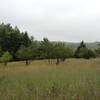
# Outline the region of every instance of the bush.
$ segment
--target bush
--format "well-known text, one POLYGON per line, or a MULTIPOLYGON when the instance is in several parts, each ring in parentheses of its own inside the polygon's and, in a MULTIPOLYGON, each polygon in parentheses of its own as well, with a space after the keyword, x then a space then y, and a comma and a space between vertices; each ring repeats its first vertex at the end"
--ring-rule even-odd
POLYGON ((79 58, 86 58, 87 59, 96 57, 96 56, 95 52, 89 49, 85 48, 81 48, 79 54, 79 58))
POLYGON ((13 58, 11 54, 7 51, 8 52, 5 52, 2 56, 0 60, 2 60, 0 61, 6 65, 4 66, 6 66, 8 62, 12 60, 12 58, 13 58))

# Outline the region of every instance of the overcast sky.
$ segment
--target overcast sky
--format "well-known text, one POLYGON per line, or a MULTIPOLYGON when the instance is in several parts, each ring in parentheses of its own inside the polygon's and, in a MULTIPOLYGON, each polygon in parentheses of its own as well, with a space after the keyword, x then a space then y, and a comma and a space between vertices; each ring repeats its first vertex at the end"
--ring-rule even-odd
POLYGON ((0 23, 2 22, 6 23, 10 23, 14 26, 17 25, 21 31, 28 31, 29 34, 34 36, 36 40, 37 39, 40 40, 44 37, 46 37, 50 39, 51 40, 69 41, 76 42, 83 40, 89 42, 100 41, 100 0, 0 0, 0 23))

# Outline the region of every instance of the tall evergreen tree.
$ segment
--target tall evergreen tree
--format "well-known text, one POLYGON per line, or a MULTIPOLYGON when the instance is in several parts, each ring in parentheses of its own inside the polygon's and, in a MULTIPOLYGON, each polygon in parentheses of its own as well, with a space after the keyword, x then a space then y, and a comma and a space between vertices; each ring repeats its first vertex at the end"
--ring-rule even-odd
POLYGON ((21 33, 17 26, 14 28, 9 24, 4 24, 3 22, 0 26, 0 45, 3 51, 6 52, 7 51, 11 53, 14 59, 16 59, 16 56, 15 55, 20 46, 22 45, 26 46, 26 47, 30 45, 32 41, 28 35, 28 33, 27 32, 23 32, 21 33))
POLYGON ((21 34, 22 38, 21 36, 22 43, 20 44, 23 45, 27 47, 28 46, 31 44, 31 39, 29 37, 27 32, 21 34))
POLYGON ((79 54, 81 49, 83 48, 87 48, 84 42, 83 40, 77 48, 75 52, 75 57, 80 58, 80 55, 79 54))

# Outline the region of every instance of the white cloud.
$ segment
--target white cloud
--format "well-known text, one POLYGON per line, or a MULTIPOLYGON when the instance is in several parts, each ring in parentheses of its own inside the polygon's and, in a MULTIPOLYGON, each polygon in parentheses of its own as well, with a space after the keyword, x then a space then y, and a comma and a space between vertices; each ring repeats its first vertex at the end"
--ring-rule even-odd
POLYGON ((14 25, 18 25, 21 30, 27 30, 30 34, 35 36, 38 39, 40 39, 45 36, 52 40, 56 40, 75 41, 85 40, 88 41, 99 41, 100 39, 99 35, 100 33, 100 5, 100 1, 98 0, 0 0, 0 17, 1 21, 8 23, 10 23, 14 25))

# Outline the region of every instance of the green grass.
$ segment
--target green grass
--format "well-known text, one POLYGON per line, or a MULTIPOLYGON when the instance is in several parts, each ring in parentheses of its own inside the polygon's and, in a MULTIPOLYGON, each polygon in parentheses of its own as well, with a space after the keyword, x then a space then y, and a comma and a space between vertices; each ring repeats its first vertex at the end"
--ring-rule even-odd
POLYGON ((7 67, 4 67, 1 63, 0 66, 0 100, 100 100, 100 59, 82 60, 84 59, 69 59, 64 62, 57 66, 56 67, 55 62, 54 60, 52 64, 48 64, 48 63, 46 60, 42 61, 32 61, 30 65, 29 66, 25 66, 24 62, 15 62, 9 63, 7 67))

